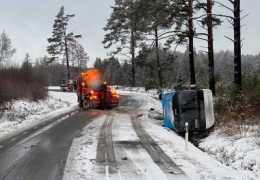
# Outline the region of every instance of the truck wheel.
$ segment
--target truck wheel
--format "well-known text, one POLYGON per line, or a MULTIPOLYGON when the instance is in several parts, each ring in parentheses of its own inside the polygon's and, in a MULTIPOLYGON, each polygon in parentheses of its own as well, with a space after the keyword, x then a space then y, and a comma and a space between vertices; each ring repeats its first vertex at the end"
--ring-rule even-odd
POLYGON ((79 102, 79 107, 83 107, 83 103, 81 99, 79 102))
POLYGON ((108 109, 112 109, 113 108, 113 104, 111 103, 106 103, 106 108, 108 109))
POLYGON ((90 108, 90 102, 91 101, 87 100, 86 105, 87 108, 85 109, 89 110, 90 108))
POLYGON ((89 101, 89 108, 92 109, 94 108, 94 105, 92 101, 89 101))
POLYGON ((83 102, 83 107, 86 111, 87 109, 87 101, 85 99, 83 102))
POLYGON ((83 103, 82 99, 78 96, 78 99, 79 107, 83 107, 83 103))
POLYGON ((83 104, 84 104, 83 107, 85 110, 89 110, 90 108, 90 100, 85 100, 83 104))

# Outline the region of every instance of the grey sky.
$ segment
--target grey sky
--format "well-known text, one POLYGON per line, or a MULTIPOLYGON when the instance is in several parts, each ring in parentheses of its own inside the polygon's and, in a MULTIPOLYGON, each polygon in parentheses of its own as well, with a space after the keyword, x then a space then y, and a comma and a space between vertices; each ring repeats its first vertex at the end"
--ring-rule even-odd
POLYGON ((107 50, 104 49, 101 41, 103 40, 104 34, 103 28, 106 24, 106 20, 112 11, 110 6, 114 4, 114 0, 0 0, 0 9, 1 7, 0 15, 1 19, 0 24, 0 32, 4 30, 11 39, 13 47, 17 49, 17 52, 14 57, 14 63, 24 59, 26 53, 29 53, 32 59, 46 55, 47 55, 46 48, 49 44, 46 40, 52 36, 52 29, 55 17, 58 13, 61 7, 64 6, 65 10, 65 14, 76 14, 69 22, 68 29, 69 33, 73 30, 74 34, 81 34, 83 37, 79 41, 83 46, 93 62, 97 56, 105 59, 107 50))
MULTIPOLYGON (((0 24, 0 33, 4 30, 11 39, 13 47, 18 50, 13 59, 14 63, 17 63, 24 59, 26 53, 29 53, 32 59, 46 55, 47 55, 46 48, 49 44, 46 40, 52 36, 52 28, 55 17, 58 13, 61 6, 65 6, 65 14, 76 14, 69 22, 68 30, 83 36, 84 37, 78 41, 84 46, 86 51, 90 57, 90 61, 89 65, 90 67, 97 57, 105 58, 107 53, 109 50, 103 48, 102 41, 105 33, 103 29, 112 11, 110 6, 114 4, 114 0, 0 0, 0 15, 1 19, 0 24)), ((250 14, 240 24, 245 25, 242 29, 242 37, 244 38, 242 52, 244 54, 259 54, 259 32, 260 22, 259 18, 260 14, 259 10, 260 4, 260 0, 241 0, 241 9, 243 9, 242 15, 250 14)), ((227 50, 225 49, 233 50, 232 42, 226 39, 224 35, 230 36, 232 39, 232 30, 227 22, 221 26, 214 30, 214 47, 218 52, 220 49, 227 50)), ((196 49, 202 49, 198 46, 206 46, 205 42, 201 41, 195 41, 196 49)), ((214 10, 216 14, 226 11, 222 8, 216 8, 214 10)), ((228 4, 227 0, 220 0, 228 4)), ((184 49, 182 46, 180 50, 184 49)))

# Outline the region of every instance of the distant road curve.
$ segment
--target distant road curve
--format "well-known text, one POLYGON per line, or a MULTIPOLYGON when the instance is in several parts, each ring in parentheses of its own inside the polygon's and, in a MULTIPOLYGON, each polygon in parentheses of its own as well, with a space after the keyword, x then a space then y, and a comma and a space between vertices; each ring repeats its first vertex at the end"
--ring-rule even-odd
POLYGON ((72 93, 76 93, 76 91, 63 91, 59 89, 46 89, 49 91, 61 92, 72 93))

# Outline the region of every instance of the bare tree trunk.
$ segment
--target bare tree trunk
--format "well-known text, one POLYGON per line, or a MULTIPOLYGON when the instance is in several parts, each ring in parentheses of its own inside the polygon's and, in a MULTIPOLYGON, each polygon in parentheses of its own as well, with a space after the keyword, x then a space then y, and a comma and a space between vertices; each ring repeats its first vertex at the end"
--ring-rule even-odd
POLYGON ((134 30, 131 30, 131 56, 132 72, 131 84, 134 88, 136 84, 135 75, 135 41, 134 34, 134 30))
POLYGON ((155 31, 155 39, 156 51, 157 67, 157 72, 159 84, 160 89, 161 91, 163 87, 162 80, 162 75, 160 61, 159 50, 158 35, 158 30, 157 28, 153 31, 155 31))
POLYGON ((242 92, 242 85, 241 60, 241 43, 240 20, 240 0, 234 0, 234 37, 234 78, 235 84, 240 92, 241 90, 242 92))
POLYGON ((207 5, 208 23, 207 22, 208 30, 208 50, 209 68, 209 87, 212 92, 212 93, 215 97, 216 94, 215 83, 214 64, 214 57, 213 40, 213 32, 212 15, 212 0, 207 0, 207 5))
POLYGON ((68 49, 68 45, 67 40, 66 31, 64 28, 64 33, 65 47, 65 53, 66 57, 67 67, 68 73, 67 71, 68 74, 67 75, 69 80, 70 76, 70 68, 69 64, 68 49))
POLYGON ((189 0, 189 22, 188 20, 189 28, 189 55, 190 71, 190 81, 191 85, 196 84, 195 71, 194 61, 193 44, 193 18, 192 20, 193 15, 192 10, 193 12, 193 0, 189 0))

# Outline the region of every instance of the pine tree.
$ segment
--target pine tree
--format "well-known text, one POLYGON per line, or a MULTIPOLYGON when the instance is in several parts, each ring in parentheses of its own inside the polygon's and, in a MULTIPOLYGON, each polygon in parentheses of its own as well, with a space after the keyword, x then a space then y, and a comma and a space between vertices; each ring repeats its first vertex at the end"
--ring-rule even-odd
POLYGON ((119 62, 117 58, 112 57, 108 59, 108 63, 106 70, 106 75, 108 83, 111 84, 116 85, 116 82, 118 82, 116 78, 120 78, 121 77, 117 75, 121 72, 121 67, 119 62))
POLYGON ((49 67, 50 65, 48 63, 48 57, 46 54, 45 56, 37 58, 35 62, 34 68, 33 69, 35 74, 38 74, 42 76, 43 77, 45 77, 45 80, 48 82, 50 82, 50 78, 51 80, 50 76, 51 76, 49 72, 50 67, 49 67))
POLYGON ((104 68, 101 58, 96 58, 96 59, 93 66, 95 67, 93 68, 99 69, 103 74, 105 70, 105 66, 104 68))
MULTIPOLYGON (((162 91, 163 86, 162 67, 163 66, 161 61, 159 45, 161 34, 160 32, 163 31, 168 30, 174 24, 174 20, 173 16, 170 16, 170 12, 171 10, 169 7, 170 5, 168 0, 155 0, 157 1, 151 0, 141 0, 139 3, 139 10, 144 20, 143 21, 144 27, 139 30, 143 31, 142 30, 149 36, 149 40, 152 39, 152 42, 147 52, 148 52, 150 48, 150 51, 155 51, 154 65, 155 63, 156 65, 156 70, 155 68, 157 79, 157 85, 156 85, 159 91, 162 91)), ((151 73, 154 70, 152 69, 151 69, 151 73)), ((150 68, 153 68, 153 66, 150 66, 150 68)))
POLYGON ((189 59, 190 79, 190 84, 196 84, 195 72, 193 48, 194 48, 193 43, 193 39, 196 34, 195 29, 193 25, 193 14, 194 9, 193 2, 195 0, 187 0, 189 1, 183 0, 171 0, 171 8, 172 10, 171 17, 175 17, 176 23, 175 21, 176 26, 174 30, 164 33, 169 36, 169 40, 168 38, 167 43, 169 45, 171 45, 174 41, 177 45, 185 43, 188 38, 189 50, 189 59), (169 35, 167 34, 172 33, 169 35))
POLYGON ((206 20, 207 24, 208 36, 208 50, 209 68, 209 87, 211 90, 214 96, 216 95, 215 82, 214 64, 214 56, 213 39, 213 23, 212 18, 213 20, 212 13, 212 0, 207 0, 207 13, 208 15, 206 20))
POLYGON ((190 81, 191 85, 196 85, 195 68, 194 62, 193 41, 194 34, 193 21, 193 0, 189 0, 188 5, 188 18, 189 16, 188 23, 188 31, 189 47, 189 55, 190 71, 190 81))
POLYGON ((33 68, 31 60, 29 53, 26 53, 26 54, 21 67, 21 71, 25 80, 26 83, 30 83, 33 79, 33 68))
POLYGON ((234 11, 234 76, 235 84, 240 92, 241 90, 242 92, 242 80, 241 63, 241 33, 240 28, 241 30, 240 21, 241 21, 240 14, 240 0, 235 0, 233 1, 234 11))
POLYGON ((131 76, 131 64, 130 64, 126 61, 124 61, 124 62, 121 67, 122 67, 123 76, 122 77, 122 81, 125 83, 122 85, 128 86, 132 84, 130 84, 131 80, 130 82, 131 76))
POLYGON ((240 94, 242 90, 242 81, 241 54, 241 27, 240 23, 242 18, 241 19, 240 12, 241 12, 240 7, 240 0, 227 0, 232 4, 233 8, 233 9, 228 7, 221 2, 216 2, 219 4, 223 7, 233 12, 233 16, 219 15, 225 17, 229 19, 227 19, 233 27, 234 33, 234 38, 232 39, 228 37, 226 37, 234 43, 234 83, 238 91, 237 93, 240 94))
POLYGON ((69 79, 70 77, 70 71, 69 60, 68 47, 68 43, 78 38, 81 38, 81 35, 74 35, 73 32, 69 33, 66 32, 69 19, 75 16, 74 14, 72 15, 65 15, 64 12, 64 6, 62 6, 54 22, 52 36, 52 38, 48 38, 48 42, 52 44, 51 45, 47 47, 47 51, 52 57, 51 59, 50 57, 50 62, 54 61, 57 57, 57 55, 65 54, 67 67, 68 73, 67 75, 69 79))
POLYGON ((196 8, 201 9, 203 9, 206 14, 204 15, 206 16, 201 19, 203 20, 198 20, 202 23, 203 27, 206 26, 207 34, 206 33, 208 45, 208 60, 209 78, 209 88, 212 92, 214 96, 216 95, 215 80, 215 72, 214 57, 213 38, 213 27, 215 27, 221 24, 221 20, 212 14, 212 8, 214 4, 214 1, 210 0, 207 0, 207 3, 202 3, 198 2, 196 6, 196 8))
POLYGON ((32 60, 29 54, 30 53, 26 53, 25 57, 22 64, 22 68, 32 68, 32 61, 31 63, 32 60))
POLYGON ((132 65, 131 72, 132 72, 131 79, 131 86, 135 86, 136 82, 135 78, 136 70, 136 49, 138 46, 138 41, 144 40, 139 30, 141 26, 143 26, 142 20, 139 14, 137 6, 138 1, 132 0, 124 1, 126 0, 115 0, 115 6, 112 7, 113 11, 104 29, 106 31, 111 31, 105 35, 103 42, 105 44, 105 48, 110 48, 114 43, 117 47, 117 50, 112 53, 115 54, 121 53, 121 54, 126 56, 131 59, 131 67, 132 65))

